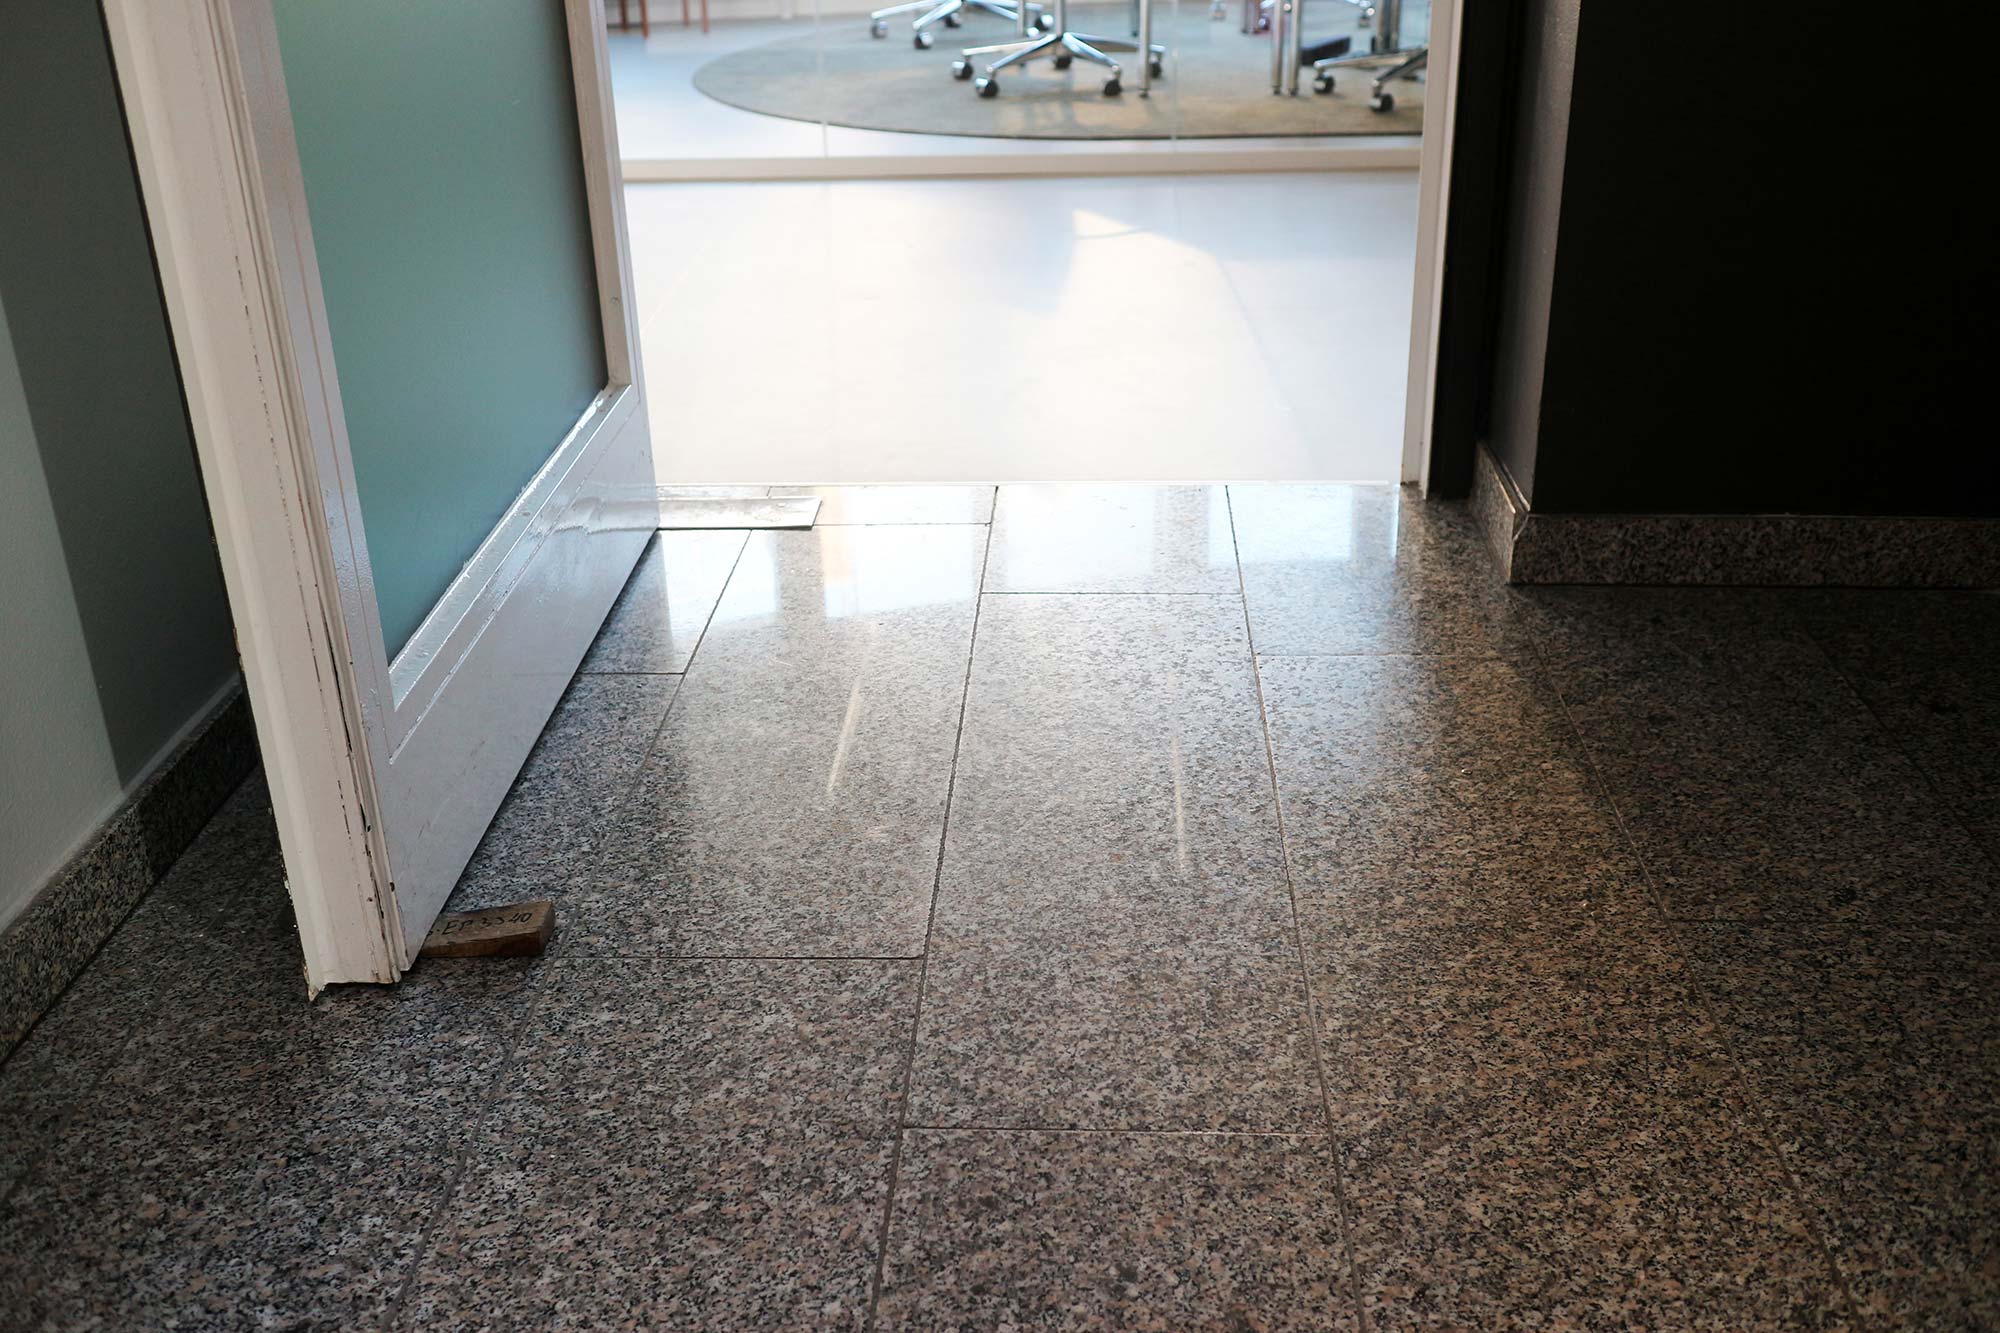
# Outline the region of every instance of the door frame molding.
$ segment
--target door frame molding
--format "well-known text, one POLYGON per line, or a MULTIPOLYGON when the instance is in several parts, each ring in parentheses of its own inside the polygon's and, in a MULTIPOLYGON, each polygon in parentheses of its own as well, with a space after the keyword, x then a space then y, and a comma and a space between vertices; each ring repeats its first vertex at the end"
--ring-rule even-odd
POLYGON ((371 764, 355 739, 365 724, 355 694, 339 685, 358 657, 340 612, 353 567, 331 545, 326 514, 344 504, 309 422, 315 396, 284 311, 278 239, 259 221, 260 194, 241 58, 226 0, 105 0, 105 14, 248 687, 258 705, 253 711, 305 953, 324 973, 392 980, 400 975, 397 917, 371 764))
POLYGON ((1416 484, 1426 496, 1431 489, 1439 340, 1447 278, 1445 263, 1453 163, 1454 133, 1458 112, 1460 32, 1464 0, 1438 0, 1432 5, 1425 125, 1420 154, 1416 250, 1405 402, 1401 481, 1416 484))
POLYGON ((515 775, 473 774, 479 747, 464 734, 483 708, 513 742, 530 712, 529 744, 598 626, 586 616, 543 627, 508 599, 532 600, 546 585, 578 590, 600 619, 654 527, 650 496, 601 493, 648 443, 601 0, 564 0, 608 384, 522 491, 392 662, 383 640, 271 0, 104 0, 105 15, 270 786, 312 989, 330 982, 397 980, 515 775), (398 821, 410 793, 454 792, 449 811, 398 821))

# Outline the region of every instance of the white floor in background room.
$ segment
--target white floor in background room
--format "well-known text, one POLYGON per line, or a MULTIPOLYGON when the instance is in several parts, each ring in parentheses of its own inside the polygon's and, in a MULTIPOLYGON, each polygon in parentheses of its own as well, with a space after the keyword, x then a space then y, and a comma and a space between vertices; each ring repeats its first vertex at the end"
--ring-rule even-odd
POLYGON ((1396 480, 1399 466, 1417 192, 1415 172, 1341 172, 1270 175, 663 184, 628 186, 627 197, 658 478, 663 482, 995 482, 1025 480, 1396 480))
POLYGON ((717 22, 706 35, 698 27, 682 28, 677 22, 656 24, 650 37, 641 38, 637 30, 612 32, 608 39, 621 154, 626 159, 815 157, 825 155, 825 130, 821 125, 755 114, 708 98, 693 85, 694 72, 713 58, 813 29, 811 17, 791 20, 766 19, 717 22))

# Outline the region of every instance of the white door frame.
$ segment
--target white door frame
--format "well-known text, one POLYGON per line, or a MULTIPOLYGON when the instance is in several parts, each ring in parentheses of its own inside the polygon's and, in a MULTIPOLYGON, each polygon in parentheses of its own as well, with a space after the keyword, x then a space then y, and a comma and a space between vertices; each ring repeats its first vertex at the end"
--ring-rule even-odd
POLYGON ((656 523, 602 0, 565 0, 608 384, 516 499, 393 662, 386 656, 270 0, 105 0, 105 10, 302 938, 309 983, 397 980, 447 896, 656 523))
POLYGON ((1464 0, 1435 0, 1431 12, 1425 122, 1420 161, 1418 219, 1401 474, 1403 483, 1416 483, 1425 494, 1430 488, 1432 441, 1432 409, 1436 394, 1436 361, 1444 275, 1446 224, 1449 206, 1453 137, 1458 101, 1458 36, 1464 0))

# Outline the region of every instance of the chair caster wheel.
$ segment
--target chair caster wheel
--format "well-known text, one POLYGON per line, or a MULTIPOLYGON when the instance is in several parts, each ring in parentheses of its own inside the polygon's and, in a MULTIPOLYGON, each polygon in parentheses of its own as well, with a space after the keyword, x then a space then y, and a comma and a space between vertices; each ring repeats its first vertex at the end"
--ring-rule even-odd
POLYGON ((1044 32, 1053 31, 1055 24, 1054 18, 1050 15, 1045 13, 1035 18, 1035 27, 1044 32))
POLYGON ((1104 96, 1118 96, 1122 91, 1122 85, 1118 76, 1114 75, 1106 81, 1103 87, 1104 96))
POLYGON ((989 76, 976 79, 975 86, 979 97, 986 99, 991 99, 997 96, 998 90, 997 81, 989 76))
POLYGON ((952 77, 956 80, 964 81, 972 78, 974 71, 972 64, 966 60, 961 59, 954 62, 952 66, 952 77))
POLYGON ((917 50, 929 50, 933 46, 934 38, 929 32, 914 34, 913 39, 913 47, 917 50))
POLYGON ((1380 113, 1387 113, 1394 110, 1395 103, 1392 95, 1386 92, 1372 95, 1369 103, 1371 110, 1380 113))
POLYGON ((885 21, 873 21, 870 27, 870 34, 872 38, 880 39, 886 37, 887 25, 885 21))
POLYGON ((955 29, 961 27, 961 20, 955 15, 947 15, 943 20, 944 26, 951 29, 955 29))
POLYGON ((1313 84, 1313 89, 1316 94, 1324 95, 1333 93, 1335 82, 1333 76, 1324 74, 1315 77, 1313 84))
POLYGON ((1058 70, 1064 70, 1070 67, 1072 63, 1072 57, 1068 55, 1058 55, 1052 58, 1053 67, 1058 70))
POLYGON ((1156 80, 1162 78, 1164 74, 1164 62, 1159 58, 1155 57, 1149 61, 1149 72, 1151 77, 1156 80))

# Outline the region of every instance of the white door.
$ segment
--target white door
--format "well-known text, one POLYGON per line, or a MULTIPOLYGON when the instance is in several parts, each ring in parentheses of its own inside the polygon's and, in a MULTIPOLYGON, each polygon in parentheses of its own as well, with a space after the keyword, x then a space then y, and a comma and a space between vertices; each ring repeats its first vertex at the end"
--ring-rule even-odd
POLYGON ((396 979, 406 969, 656 525, 655 501, 600 0, 105 0, 107 16, 312 985, 396 979), (429 107, 400 127, 385 107, 429 107), (390 30, 403 22, 434 25, 421 37, 390 30))

